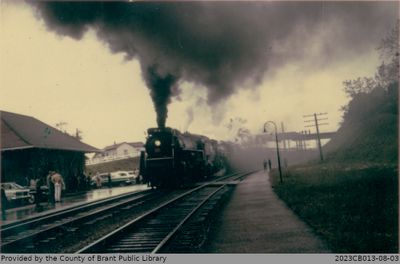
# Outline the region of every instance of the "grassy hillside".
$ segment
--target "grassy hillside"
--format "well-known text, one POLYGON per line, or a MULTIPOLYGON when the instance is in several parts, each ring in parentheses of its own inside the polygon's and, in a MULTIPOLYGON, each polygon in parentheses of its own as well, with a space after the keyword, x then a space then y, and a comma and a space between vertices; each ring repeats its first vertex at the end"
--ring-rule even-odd
POLYGON ((348 110, 345 114, 343 123, 334 138, 323 147, 325 153, 328 161, 365 162, 394 163, 398 163, 398 83, 394 83, 386 90, 378 87, 369 93, 361 93, 355 96, 349 103, 348 110))
POLYGON ((394 82, 386 88, 382 87, 379 82, 372 82, 374 87, 364 87, 362 82, 346 82, 350 91, 358 91, 351 94, 351 99, 344 113, 343 122, 335 137, 322 148, 326 158, 323 163, 315 162, 305 165, 292 167, 285 171, 283 184, 279 184, 279 177, 276 172, 272 173, 271 179, 274 190, 287 205, 306 222, 327 242, 335 253, 397 253, 399 249, 399 222, 398 131, 398 82, 394 82))
POLYGON ((348 165, 338 164, 321 164, 312 166, 308 165, 293 167, 284 176, 284 184, 279 184, 279 176, 277 172, 272 173, 272 183, 274 190, 283 201, 297 214, 314 229, 317 234, 328 243, 334 253, 394 253, 398 252, 398 171, 397 166, 373 166, 369 167, 357 164, 348 165))

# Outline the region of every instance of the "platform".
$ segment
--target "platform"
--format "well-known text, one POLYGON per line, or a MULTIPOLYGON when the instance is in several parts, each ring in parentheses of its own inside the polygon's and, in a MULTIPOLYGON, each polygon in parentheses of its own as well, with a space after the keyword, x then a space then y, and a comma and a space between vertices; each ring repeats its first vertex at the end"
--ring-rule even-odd
POLYGON ((76 194, 68 194, 67 196, 63 197, 61 202, 54 205, 52 205, 46 202, 42 202, 41 205, 42 209, 38 211, 36 208, 35 204, 22 206, 21 207, 9 208, 6 212, 6 220, 0 220, 0 225, 7 224, 16 221, 33 217, 40 215, 43 215, 47 213, 65 209, 71 207, 86 203, 104 199, 126 193, 144 190, 150 188, 146 185, 139 184, 141 185, 133 185, 121 187, 117 187, 109 188, 105 187, 100 189, 95 189, 80 193, 76 194))
POLYGON ((205 249, 206 253, 329 253, 330 251, 324 243, 317 236, 313 234, 312 230, 303 222, 276 196, 270 184, 268 172, 258 172, 246 177, 241 183, 236 185, 230 200, 219 217, 215 220, 215 224, 212 228, 210 236, 205 249))

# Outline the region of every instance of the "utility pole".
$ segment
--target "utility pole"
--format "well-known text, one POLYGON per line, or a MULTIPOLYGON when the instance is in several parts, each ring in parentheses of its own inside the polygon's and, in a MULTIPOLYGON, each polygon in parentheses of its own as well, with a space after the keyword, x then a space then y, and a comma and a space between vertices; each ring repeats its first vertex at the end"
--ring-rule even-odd
POLYGON ((320 138, 319 131, 318 121, 316 113, 314 113, 314 117, 315 123, 317 134, 318 146, 320 154, 320 158, 322 162, 323 160, 323 156, 321 144, 320 138))
POLYGON ((275 123, 276 122, 271 121, 267 121, 264 125, 264 133, 266 133, 267 132, 266 125, 270 124, 269 123, 273 124, 273 125, 275 129, 275 138, 276 144, 277 158, 279 171, 280 179, 280 183, 283 183, 282 173, 281 166, 280 157, 279 146, 278 141, 279 143, 278 136, 277 127, 275 123))
POLYGON ((302 140, 303 144, 302 142, 303 148, 303 150, 306 150, 307 148, 307 144, 306 139, 307 131, 302 131, 302 140))
POLYGON ((319 128, 319 126, 323 125, 327 125, 329 123, 319 123, 319 121, 326 120, 329 118, 318 118, 318 116, 328 115, 326 114, 328 113, 315 113, 311 115, 304 115, 303 118, 315 117, 314 118, 310 120, 306 120, 303 122, 313 122, 316 124, 312 125, 308 125, 304 127, 316 127, 317 140, 317 144, 319 151, 320 156, 320 160, 322 161, 324 160, 323 155, 321 144, 319 128))
POLYGON ((283 122, 281 122, 282 137, 283 145, 283 149, 287 150, 285 149, 287 149, 286 142, 286 137, 285 133, 284 126, 283 122))
POLYGON ((304 140, 304 131, 301 131, 297 134, 299 134, 298 140, 299 144, 299 150, 304 150, 304 143, 305 145, 304 140))
POLYGON ((299 150, 302 150, 303 149, 302 144, 302 135, 301 137, 302 131, 300 131, 299 134, 298 143, 299 141, 299 150))

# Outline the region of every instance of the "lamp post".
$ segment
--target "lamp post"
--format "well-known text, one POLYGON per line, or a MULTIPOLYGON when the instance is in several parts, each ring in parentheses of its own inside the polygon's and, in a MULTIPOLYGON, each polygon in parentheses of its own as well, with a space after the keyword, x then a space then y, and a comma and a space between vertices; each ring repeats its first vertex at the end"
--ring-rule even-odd
POLYGON ((275 136, 276 146, 277 156, 279 172, 280 180, 281 184, 283 182, 282 175, 280 159, 279 147, 278 142, 278 135, 277 128, 276 124, 272 121, 267 121, 264 125, 264 133, 266 133, 267 132, 266 127, 269 123, 273 124, 275 129, 275 136))

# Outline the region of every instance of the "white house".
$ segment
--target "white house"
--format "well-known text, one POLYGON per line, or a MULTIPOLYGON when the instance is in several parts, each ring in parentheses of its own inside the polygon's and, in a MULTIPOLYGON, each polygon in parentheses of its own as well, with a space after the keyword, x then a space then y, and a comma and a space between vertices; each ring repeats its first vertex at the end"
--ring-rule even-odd
POLYGON ((107 146, 99 153, 97 153, 90 159, 87 162, 88 165, 92 164, 96 164, 110 161, 123 159, 140 156, 140 151, 143 150, 144 146, 145 145, 141 142, 134 142, 130 143, 126 142, 121 142, 123 143, 114 143, 113 145, 107 146))

